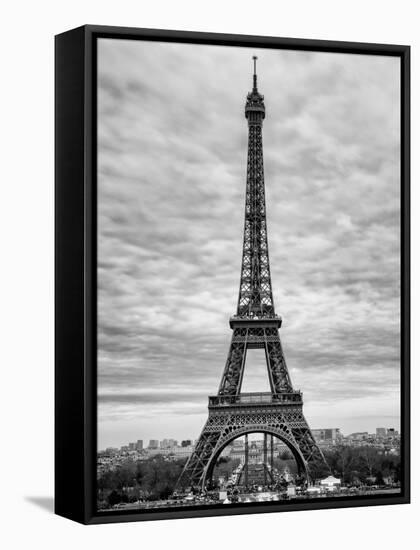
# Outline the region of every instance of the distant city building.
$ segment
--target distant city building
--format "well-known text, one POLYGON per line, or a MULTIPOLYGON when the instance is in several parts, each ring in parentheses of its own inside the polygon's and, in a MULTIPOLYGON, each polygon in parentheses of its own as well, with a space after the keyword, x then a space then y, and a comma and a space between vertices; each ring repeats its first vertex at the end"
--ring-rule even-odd
POLYGON ((166 449, 176 447, 178 444, 177 440, 171 439, 163 439, 160 443, 160 448, 162 449, 166 449))
POLYGON ((241 446, 235 445, 229 445, 224 448, 221 454, 222 457, 229 457, 232 459, 238 459, 236 458, 242 459, 244 456, 245 444, 244 446, 244 442, 241 446))
POLYGON ((175 458, 175 459, 180 458, 188 457, 192 454, 194 447, 192 446, 185 447, 177 446, 172 447, 162 448, 152 448, 154 449, 149 448, 147 451, 147 456, 153 456, 160 455, 175 458))
MULTIPOLYGON (((120 447, 108 447, 104 450, 98 452, 97 467, 98 474, 101 475, 105 472, 117 469, 128 460, 147 460, 157 455, 161 456, 167 461, 171 461, 183 459, 190 457, 194 450, 194 446, 197 442, 189 439, 181 441, 179 447, 176 439, 167 438, 159 442, 159 440, 151 439, 147 448, 144 448, 143 440, 139 440, 120 447)), ((372 447, 378 449, 378 454, 399 456, 400 450, 400 434, 395 428, 381 428, 376 428, 376 434, 370 434, 366 432, 356 432, 344 437, 341 433, 339 428, 312 429, 313 435, 320 447, 324 449, 328 449, 337 444, 353 447, 372 447)), ((220 456, 232 459, 239 459, 240 463, 244 462, 245 443, 243 438, 239 438, 224 447, 220 456)), ((250 441, 248 459, 250 463, 259 464, 263 459, 263 439, 250 441)), ((286 461, 284 454, 291 456, 289 448, 283 443, 274 437, 273 448, 276 457, 286 461)), ((384 478, 385 483, 393 483, 391 476, 389 480, 384 478)))
POLYGON ((257 441, 252 441, 248 448, 248 458, 249 464, 257 464, 261 462, 262 462, 263 453, 261 447, 259 446, 257 441))
POLYGON ((369 436, 368 432, 356 432, 351 434, 347 437, 350 439, 352 439, 356 441, 361 441, 368 438, 369 436))
POLYGON ((316 429, 312 430, 312 434, 317 442, 324 442, 334 444, 342 438, 342 435, 339 428, 327 428, 323 429, 316 429))
POLYGON ((118 453, 119 449, 114 447, 109 447, 105 449, 105 453, 109 455, 114 455, 118 453))

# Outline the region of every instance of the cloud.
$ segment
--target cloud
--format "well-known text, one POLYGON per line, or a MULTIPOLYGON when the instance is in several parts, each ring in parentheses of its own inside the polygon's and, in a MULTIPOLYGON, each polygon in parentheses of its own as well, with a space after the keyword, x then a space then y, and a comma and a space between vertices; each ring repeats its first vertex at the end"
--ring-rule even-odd
MULTIPOLYGON (((243 112, 245 96, 250 87, 251 49, 100 39, 98 51, 98 347, 99 438, 105 444, 119 443, 124 422, 134 437, 158 437, 165 417, 175 437, 197 436, 206 415, 207 395, 216 393, 230 342, 229 316, 235 312, 240 272, 246 168, 247 128, 243 112), (178 423, 183 414, 190 415, 191 423, 178 423)), ((331 422, 324 404, 335 406, 334 423, 348 424, 357 399, 378 403, 379 418, 396 415, 399 384, 399 250, 399 60, 389 57, 265 50, 258 53, 259 88, 265 95, 267 114, 263 129, 270 260, 276 309, 284 318, 281 335, 293 383, 305 393, 305 413, 326 425, 331 422)), ((247 373, 255 384, 263 381, 250 364, 247 373)))

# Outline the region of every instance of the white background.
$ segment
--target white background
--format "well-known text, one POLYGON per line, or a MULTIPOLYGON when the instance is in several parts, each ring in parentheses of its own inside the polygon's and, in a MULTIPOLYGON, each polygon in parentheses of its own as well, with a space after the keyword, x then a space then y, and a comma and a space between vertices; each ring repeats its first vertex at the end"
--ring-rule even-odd
MULTIPOLYGON (((413 549, 418 541, 418 472, 413 468, 413 501, 411 505, 259 515, 84 527, 52 514, 53 470, 53 35, 85 23, 342 40, 410 44, 412 48, 412 163, 413 211, 418 207, 418 164, 415 153, 419 148, 417 99, 420 93, 419 70, 417 55, 420 39, 415 1, 405 0, 397 2, 356 0, 345 2, 320 0, 298 1, 186 1, 74 0, 70 2, 40 0, 8 2, 2 8, 0 110, 2 143, 0 219, 1 257, 0 285, 1 339, 1 400, 0 540, 4 548, 119 548, 133 544, 138 548, 147 544, 157 548, 219 548, 232 545, 245 549, 269 545, 273 548, 291 544, 296 548, 370 548, 393 549, 403 544, 413 549)), ((418 324, 419 297, 415 283, 418 275, 419 255, 415 248, 420 223, 413 217, 412 231, 413 243, 413 323, 412 388, 418 387, 417 361, 418 349, 414 331, 418 324)), ((418 426, 419 412, 413 390, 413 426, 418 426)), ((418 440, 414 437, 412 460, 415 466, 419 459, 418 440)))

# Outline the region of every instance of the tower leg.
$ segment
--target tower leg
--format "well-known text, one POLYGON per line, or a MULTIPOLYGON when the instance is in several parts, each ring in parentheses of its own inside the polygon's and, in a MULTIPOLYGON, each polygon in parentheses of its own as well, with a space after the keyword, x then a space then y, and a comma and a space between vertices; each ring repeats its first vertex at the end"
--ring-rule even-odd
POLYGON ((249 468, 248 463, 249 465, 249 457, 248 438, 248 434, 245 434, 245 462, 244 466, 245 474, 245 486, 248 487, 249 477, 249 468))
POLYGON ((232 335, 232 338, 225 367, 218 393, 220 395, 234 395, 238 393, 241 387, 245 361, 246 355, 248 329, 235 329, 232 335))
MULTIPOLYGON (((299 426, 292 428, 292 432, 301 452, 305 459, 307 464, 307 476, 313 481, 317 478, 322 477, 331 473, 330 468, 327 463, 310 430, 306 421, 302 414, 303 420, 299 426)), ((298 471, 301 476, 304 472, 299 467, 298 471)))
POLYGON ((274 455, 273 442, 273 435, 271 435, 270 438, 270 461, 271 477, 273 481, 273 472, 274 458, 273 453, 274 455))
POLYGON ((263 452, 263 463, 264 481, 264 485, 267 485, 267 435, 268 434, 264 433, 263 452))

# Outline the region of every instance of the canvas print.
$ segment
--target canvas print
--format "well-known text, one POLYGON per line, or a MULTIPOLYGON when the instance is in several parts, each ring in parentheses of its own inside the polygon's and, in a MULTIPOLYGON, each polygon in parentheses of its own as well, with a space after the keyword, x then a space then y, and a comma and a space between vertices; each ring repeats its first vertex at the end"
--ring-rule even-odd
POLYGON ((97 459, 96 504, 98 512, 232 506, 360 498, 401 493, 400 436, 400 299, 400 57, 101 38, 97 48, 97 336, 97 459))

